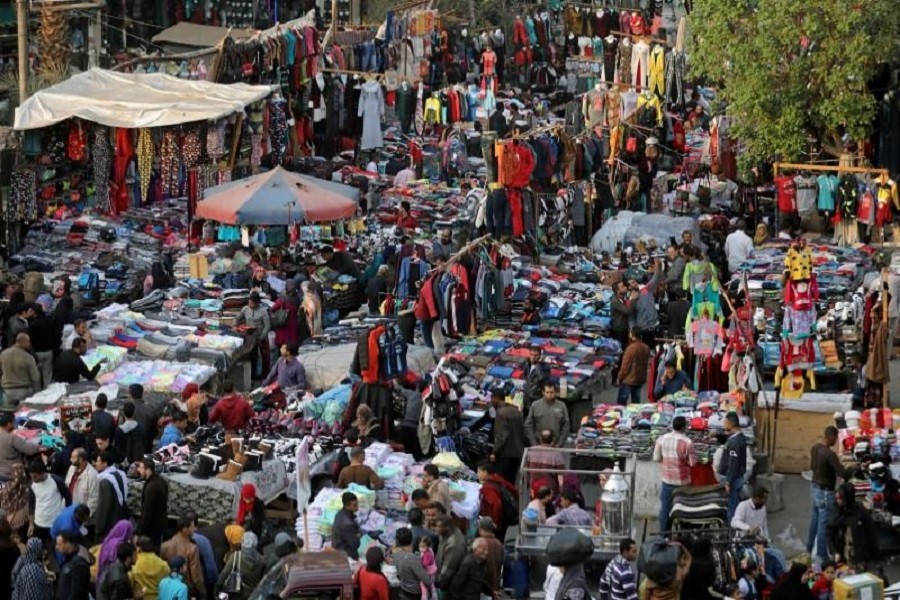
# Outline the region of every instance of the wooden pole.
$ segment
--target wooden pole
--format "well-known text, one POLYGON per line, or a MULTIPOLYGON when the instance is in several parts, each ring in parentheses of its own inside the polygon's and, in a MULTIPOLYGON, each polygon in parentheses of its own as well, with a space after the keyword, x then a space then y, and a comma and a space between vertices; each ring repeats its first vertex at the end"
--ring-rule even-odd
POLYGON ((232 144, 229 160, 229 171, 233 170, 240 144, 244 117, 244 113, 242 112, 238 114, 238 116, 234 128, 232 144))
POLYGON ((306 507, 303 511, 304 533, 304 547, 305 551, 309 552, 310 545, 309 536, 308 513, 306 507))
POLYGON ((773 164, 773 174, 777 178, 780 170, 787 169, 812 171, 823 172, 833 172, 862 174, 869 174, 873 173, 889 175, 889 170, 881 168, 856 167, 807 163, 781 163, 777 162, 773 164))

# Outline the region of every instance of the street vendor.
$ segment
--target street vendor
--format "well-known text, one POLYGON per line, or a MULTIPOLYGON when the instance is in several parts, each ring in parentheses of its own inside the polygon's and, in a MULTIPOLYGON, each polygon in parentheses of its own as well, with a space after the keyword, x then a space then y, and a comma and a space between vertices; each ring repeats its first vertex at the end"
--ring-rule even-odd
POLYGON ((261 379, 264 373, 269 372, 269 352, 268 333, 271 328, 268 309, 261 305, 260 293, 254 292, 250 294, 248 304, 242 308, 235 319, 235 325, 240 331, 242 327, 246 334, 253 336, 253 346, 249 355, 253 379, 261 379), (262 363, 261 369, 257 369, 257 359, 262 363))
POLYGON ((359 270, 350 254, 344 251, 337 251, 331 246, 325 246, 321 248, 320 253, 324 261, 325 266, 342 275, 348 275, 358 279, 360 275, 359 270))
MULTIPOLYGON (((298 358, 298 348, 296 344, 283 344, 280 348, 280 357, 262 384, 268 388, 270 393, 281 392, 281 403, 284 399, 283 390, 298 388, 305 391, 307 384, 305 368, 298 358)), ((272 397, 273 402, 278 398, 272 397)))
POLYGON ((57 358, 53 366, 53 378, 55 382, 70 383, 77 383, 81 377, 89 381, 93 381, 96 377, 103 365, 107 362, 106 358, 101 359, 92 369, 88 369, 84 362, 83 357, 87 350, 87 346, 85 340, 81 338, 77 338, 73 341, 71 349, 63 351, 57 358))

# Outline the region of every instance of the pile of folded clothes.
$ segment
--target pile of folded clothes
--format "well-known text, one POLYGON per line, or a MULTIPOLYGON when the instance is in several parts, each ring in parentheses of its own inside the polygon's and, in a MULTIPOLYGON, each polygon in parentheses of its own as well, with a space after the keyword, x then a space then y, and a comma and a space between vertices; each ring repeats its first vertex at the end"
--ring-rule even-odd
POLYGON ((140 384, 147 390, 164 393, 179 393, 191 383, 201 387, 216 374, 216 369, 210 366, 192 363, 182 363, 163 360, 148 360, 146 361, 131 361, 122 363, 113 371, 99 376, 98 381, 103 385, 115 383, 121 387, 127 387, 133 384, 140 384))
POLYGON ((681 487, 673 492, 672 507, 669 517, 672 529, 676 529, 680 525, 688 523, 693 526, 703 525, 712 528, 720 528, 726 525, 725 521, 727 510, 727 496, 721 486, 715 486, 681 487))
MULTIPOLYGON (((724 432, 724 414, 736 406, 731 395, 714 392, 695 393, 682 391, 665 397, 656 403, 640 404, 624 406, 614 405, 598 405, 582 422, 578 431, 575 444, 577 448, 602 450, 610 455, 633 452, 642 460, 651 460, 656 440, 671 429, 672 420, 677 416, 685 417, 689 425, 685 433, 693 442, 695 451, 701 464, 711 463, 719 444, 718 435, 724 432)), ((741 426, 750 445, 755 444, 755 431, 751 418, 741 415, 741 426)))
POLYGON ((386 226, 392 226, 397 222, 399 205, 403 201, 409 201, 411 208, 411 214, 418 222, 419 228, 427 232, 432 232, 444 228, 458 228, 460 223, 474 222, 474 217, 466 206, 466 196, 460 193, 460 189, 447 186, 445 183, 431 183, 427 181, 412 182, 408 188, 392 188, 383 192, 376 216, 379 222, 386 226))
POLYGON ((455 346, 445 356, 445 361, 454 361, 465 370, 466 377, 459 382, 468 384, 468 388, 462 390, 461 397, 484 394, 495 386, 505 387, 511 396, 524 389, 527 376, 527 364, 531 346, 536 345, 543 349, 543 361, 550 365, 550 379, 555 383, 563 383, 569 395, 573 396, 593 381, 616 360, 621 351, 618 342, 585 332, 548 329, 532 333, 517 333, 504 330, 488 330, 478 337, 466 340, 455 346))

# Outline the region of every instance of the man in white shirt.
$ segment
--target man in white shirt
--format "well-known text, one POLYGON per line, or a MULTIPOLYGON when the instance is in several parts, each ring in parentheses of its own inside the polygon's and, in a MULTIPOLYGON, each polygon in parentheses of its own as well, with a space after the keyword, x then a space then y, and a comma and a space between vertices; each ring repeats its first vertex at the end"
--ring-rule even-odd
POLYGON ((758 536, 768 539, 769 535, 767 523, 767 517, 766 504, 768 492, 765 488, 757 487, 754 491, 752 497, 739 503, 731 522, 732 528, 743 531, 752 536, 758 536))
POLYGON ((48 473, 45 464, 40 459, 36 459, 28 465, 28 471, 31 478, 31 484, 27 493, 29 510, 29 536, 37 537, 46 542, 50 541, 50 529, 56 519, 62 511, 71 501, 66 486, 61 479, 48 473))
POLYGON ((66 486, 70 491, 73 503, 86 505, 91 511, 91 516, 97 512, 99 498, 99 484, 97 471, 90 462, 87 452, 82 448, 73 449, 70 460, 71 464, 68 470, 65 480, 66 486))
POLYGON ((407 166, 397 174, 394 179, 394 187, 403 188, 407 187, 410 181, 415 180, 415 172, 411 166, 407 166))
POLYGON ((88 349, 94 348, 96 344, 85 320, 83 319, 78 319, 74 321, 73 330, 65 339, 63 343, 62 350, 68 350, 72 348, 72 343, 79 337, 85 340, 88 349))
POLYGON ((724 247, 730 274, 736 273, 739 270, 742 263, 745 262, 753 248, 753 239, 745 233, 745 222, 742 220, 738 220, 732 233, 727 236, 724 247))

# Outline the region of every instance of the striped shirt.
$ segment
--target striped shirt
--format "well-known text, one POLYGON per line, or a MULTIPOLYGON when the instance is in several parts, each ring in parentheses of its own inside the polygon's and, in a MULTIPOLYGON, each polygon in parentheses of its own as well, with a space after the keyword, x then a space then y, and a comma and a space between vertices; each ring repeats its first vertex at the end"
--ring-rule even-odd
POLYGON ((673 431, 662 436, 657 440, 654 450, 653 457, 654 461, 662 461, 661 478, 664 483, 677 486, 689 485, 691 481, 691 468, 698 463, 691 440, 681 433, 673 431))
POLYGON ((638 596, 635 574, 629 561, 619 554, 609 562, 599 582, 599 596, 601 600, 637 600, 638 596))

